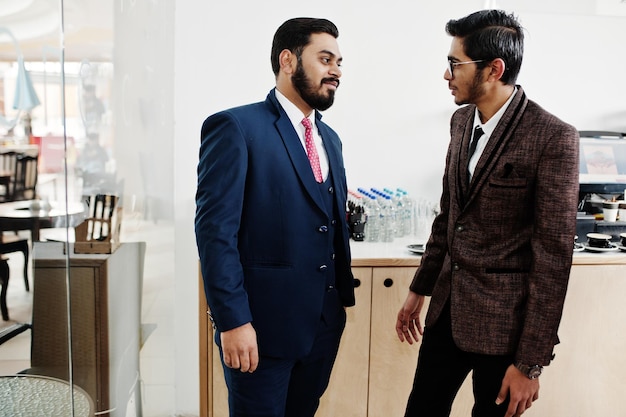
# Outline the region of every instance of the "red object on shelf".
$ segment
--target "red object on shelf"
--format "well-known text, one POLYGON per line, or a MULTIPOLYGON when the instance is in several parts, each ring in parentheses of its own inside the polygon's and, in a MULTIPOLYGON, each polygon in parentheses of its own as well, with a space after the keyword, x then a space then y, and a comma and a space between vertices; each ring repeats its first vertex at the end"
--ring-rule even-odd
MULTIPOLYGON (((64 171, 64 161, 65 145, 63 136, 31 136, 30 143, 39 146, 39 159, 38 168, 40 173, 58 173, 64 171)), ((74 149, 74 137, 67 137, 68 143, 68 152, 74 149)))

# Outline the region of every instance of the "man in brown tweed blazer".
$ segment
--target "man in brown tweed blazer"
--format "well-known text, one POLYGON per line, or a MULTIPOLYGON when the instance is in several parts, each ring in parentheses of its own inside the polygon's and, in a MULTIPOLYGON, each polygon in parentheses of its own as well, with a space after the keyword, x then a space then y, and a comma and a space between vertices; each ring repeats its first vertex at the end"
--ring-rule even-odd
POLYGON ((436 218, 419 267, 411 284, 409 294, 398 314, 396 330, 401 341, 415 342, 423 334, 415 379, 405 416, 448 416, 456 393, 467 375, 472 370, 475 402, 472 415, 476 417, 519 416, 538 398, 540 372, 553 357, 571 265, 578 193, 578 134, 576 129, 558 119, 527 98, 521 86, 515 84, 523 56, 523 30, 515 17, 496 10, 484 10, 447 23, 446 30, 453 38, 448 58, 449 66, 444 75, 457 105, 464 105, 451 118, 451 139, 447 155, 440 214, 436 218), (431 296, 424 331, 419 321, 425 296, 431 296), (472 136, 476 136, 476 145, 470 146, 472 136), (478 135, 472 135, 476 127, 481 129, 478 135))

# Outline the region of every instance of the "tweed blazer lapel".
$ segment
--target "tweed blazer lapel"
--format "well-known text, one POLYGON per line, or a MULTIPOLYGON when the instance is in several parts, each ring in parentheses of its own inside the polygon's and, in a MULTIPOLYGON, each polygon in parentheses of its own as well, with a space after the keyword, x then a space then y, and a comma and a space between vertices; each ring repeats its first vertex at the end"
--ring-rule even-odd
MULTIPOLYGON (((521 86, 517 86, 518 91, 503 115, 491 136, 478 162, 476 167, 466 195, 465 204, 470 203, 472 199, 476 194, 476 191, 483 187, 489 176, 495 167, 498 160, 506 148, 512 133, 519 122, 528 103, 528 100, 521 86)), ((466 131, 471 131, 473 118, 470 118, 466 131)), ((465 166, 467 166, 467 148, 465 151, 465 166)), ((464 175, 468 175, 467 170, 464 175)))
MULTIPOLYGON (((469 117, 462 131, 462 137, 459 151, 457 171, 457 198, 460 203, 460 206, 463 207, 466 200, 469 188, 469 174, 468 170, 469 160, 469 148, 472 137, 473 125, 473 117, 469 117)), ((474 112, 472 110, 471 115, 473 116, 474 112)))

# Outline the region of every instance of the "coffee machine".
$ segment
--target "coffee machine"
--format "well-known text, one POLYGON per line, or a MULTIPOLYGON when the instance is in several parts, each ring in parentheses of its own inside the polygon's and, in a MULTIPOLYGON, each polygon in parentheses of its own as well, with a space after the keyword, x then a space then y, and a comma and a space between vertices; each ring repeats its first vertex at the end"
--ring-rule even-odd
POLYGON ((626 232, 626 219, 619 218, 614 222, 605 221, 603 217, 603 202, 625 200, 626 184, 626 133, 606 131, 579 131, 580 139, 579 192, 579 199, 577 221, 577 234, 581 240, 587 233, 594 232, 612 235, 614 241, 619 240, 620 233, 626 232))

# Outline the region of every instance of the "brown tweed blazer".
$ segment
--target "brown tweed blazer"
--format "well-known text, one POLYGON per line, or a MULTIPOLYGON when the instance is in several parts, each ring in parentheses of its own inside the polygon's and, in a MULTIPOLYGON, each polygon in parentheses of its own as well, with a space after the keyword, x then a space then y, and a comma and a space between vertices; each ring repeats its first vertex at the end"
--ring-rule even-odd
POLYGON ((579 136, 576 129, 555 117, 527 98, 521 87, 517 85, 518 91, 492 134, 476 168, 471 184, 467 185, 467 160, 475 106, 470 104, 457 110, 451 118, 451 139, 447 155, 440 215, 435 219, 421 264, 410 287, 415 293, 432 296, 426 319, 426 327, 435 323, 446 303, 450 300, 453 338, 460 349, 471 352, 498 355, 511 354, 524 363, 548 365, 553 354, 571 267, 578 197, 579 136))

